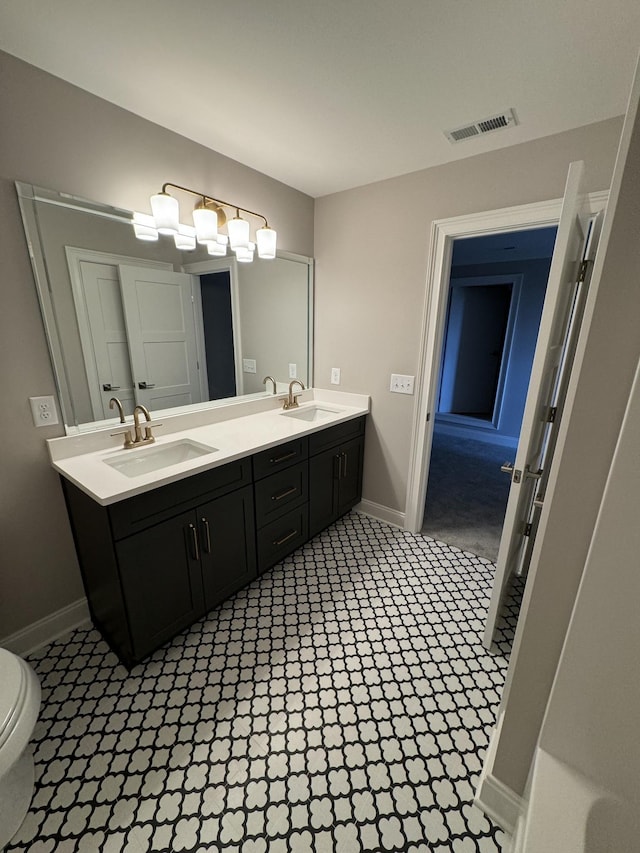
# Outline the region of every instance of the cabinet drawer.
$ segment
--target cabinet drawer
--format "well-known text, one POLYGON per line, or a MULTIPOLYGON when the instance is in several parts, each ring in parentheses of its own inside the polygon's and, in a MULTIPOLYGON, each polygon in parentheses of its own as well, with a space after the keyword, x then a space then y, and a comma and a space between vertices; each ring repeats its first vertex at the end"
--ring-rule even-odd
POLYGON ((303 437, 277 446, 253 455, 253 463, 254 479, 258 480, 275 472, 300 462, 308 457, 308 442, 307 437, 303 437))
POLYGON ((273 474, 257 482, 255 486, 256 523, 258 528, 283 515, 295 507, 307 502, 308 498, 308 464, 306 461, 273 474))
POLYGON ((196 506, 200 502, 220 496, 251 483, 251 467, 249 459, 241 459, 150 491, 114 504, 108 508, 114 539, 121 539, 196 506))
POLYGON ((262 572, 282 559, 288 554, 306 542, 308 538, 308 506, 305 504, 265 526, 257 534, 258 571, 262 572))
POLYGON ((365 416, 363 416, 314 433, 309 436, 309 455, 314 455, 328 448, 364 434, 365 424, 365 416))

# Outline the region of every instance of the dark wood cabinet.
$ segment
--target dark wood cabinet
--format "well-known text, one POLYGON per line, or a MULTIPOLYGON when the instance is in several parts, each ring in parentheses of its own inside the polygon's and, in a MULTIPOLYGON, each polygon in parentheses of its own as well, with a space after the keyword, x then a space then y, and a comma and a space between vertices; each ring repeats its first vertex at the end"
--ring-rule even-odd
POLYGON ((104 507, 63 477, 62 482, 91 615, 94 623, 124 664, 131 667, 202 616, 337 519, 361 499, 364 416, 315 433, 104 507))
MULTIPOLYGON (((364 450, 364 418, 334 428, 333 437, 331 429, 326 430, 319 445, 326 448, 310 456, 309 463, 310 496, 309 501, 309 536, 312 537, 351 509, 361 498, 363 450, 364 450), (332 437, 335 443, 331 444, 332 437)), ((310 453, 316 449, 313 442, 310 447, 310 453)))
POLYGON ((209 611, 256 577, 256 563, 254 529, 254 507, 251 487, 246 487, 198 508, 196 521, 197 537, 192 534, 192 541, 198 541, 201 562, 205 609, 209 611))
MULTIPOLYGON (((209 477, 194 477, 106 507, 101 506, 72 484, 62 479, 86 592, 93 621, 125 665, 132 666, 253 579, 256 575, 253 493, 251 485, 234 490, 239 470, 234 462, 235 470, 214 469, 209 477)), ((240 479, 250 482, 250 465, 245 464, 240 479)))
MULTIPOLYGON (((190 531, 195 531, 193 511, 180 515, 117 542, 115 548, 118 573, 126 606, 127 627, 130 634, 130 657, 132 661, 141 659, 202 616, 205 612, 202 577, 200 564, 193 554, 190 531)), ((117 647, 115 651, 122 655, 117 647)))

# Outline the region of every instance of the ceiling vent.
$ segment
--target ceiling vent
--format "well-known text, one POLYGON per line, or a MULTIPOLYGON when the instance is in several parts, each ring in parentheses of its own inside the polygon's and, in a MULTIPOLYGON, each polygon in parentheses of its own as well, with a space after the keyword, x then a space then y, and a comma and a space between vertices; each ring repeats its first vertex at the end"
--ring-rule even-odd
POLYGON ((444 132, 446 136, 451 143, 456 143, 468 139, 479 136, 509 127, 517 125, 517 120, 513 109, 508 109, 501 113, 452 130, 444 132))

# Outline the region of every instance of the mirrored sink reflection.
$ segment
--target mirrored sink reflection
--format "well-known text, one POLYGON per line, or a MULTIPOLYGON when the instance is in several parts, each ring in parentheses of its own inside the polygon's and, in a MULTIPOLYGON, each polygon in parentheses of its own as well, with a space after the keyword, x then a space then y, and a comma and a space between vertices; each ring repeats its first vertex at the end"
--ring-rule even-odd
POLYGON ((135 477, 150 473, 170 466, 188 461, 217 451, 217 449, 188 439, 181 440, 159 446, 152 445, 135 450, 128 450, 103 461, 104 463, 128 477, 135 477))
POLYGON ((324 420, 336 414, 340 414, 342 410, 339 408, 334 408, 317 404, 301 407, 297 409, 293 409, 281 412, 282 416, 309 422, 315 422, 324 420))

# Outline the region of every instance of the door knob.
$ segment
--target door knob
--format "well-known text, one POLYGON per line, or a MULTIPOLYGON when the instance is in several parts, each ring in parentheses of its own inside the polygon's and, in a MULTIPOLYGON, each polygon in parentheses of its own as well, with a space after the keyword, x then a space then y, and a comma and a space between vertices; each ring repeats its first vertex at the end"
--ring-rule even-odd
POLYGON ((155 383, 149 383, 142 381, 144 382, 138 382, 138 388, 141 390, 146 390, 151 389, 155 387, 155 383))
POLYGON ((505 473, 509 473, 509 474, 513 473, 513 465, 515 464, 507 461, 501 466, 500 470, 505 473))
POLYGON ((102 387, 104 391, 111 391, 120 390, 121 386, 113 385, 110 383, 104 383, 102 387))

